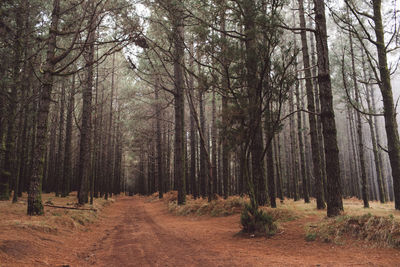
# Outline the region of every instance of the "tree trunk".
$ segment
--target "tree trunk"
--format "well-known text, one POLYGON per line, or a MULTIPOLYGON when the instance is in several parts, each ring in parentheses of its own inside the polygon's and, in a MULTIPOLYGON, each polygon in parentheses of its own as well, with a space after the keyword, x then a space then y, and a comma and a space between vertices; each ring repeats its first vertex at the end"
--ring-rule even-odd
MULTIPOLYGON (((383 193, 383 197, 380 198, 386 200, 384 201, 388 201, 387 180, 385 179, 382 155, 380 150, 377 146, 377 152, 375 160, 377 161, 379 170, 380 170, 381 176, 381 180, 383 193)), ((371 118, 370 119, 371 123, 374 129, 373 134, 370 135, 375 137, 375 139, 376 145, 380 144, 380 137, 379 130, 378 117, 374 115, 373 122, 371 118)), ((374 90, 371 86, 367 86, 367 98, 368 100, 370 96, 371 97, 370 102, 372 102, 371 105, 371 109, 369 109, 373 112, 376 112, 375 101, 375 95, 374 90)), ((378 178, 379 180, 379 175, 378 178)))
POLYGON ((64 169, 62 178, 62 182, 61 197, 67 197, 70 191, 70 184, 72 180, 72 128, 73 112, 75 104, 75 75, 73 75, 72 80, 71 89, 69 95, 67 110, 66 125, 65 141, 64 150, 64 169))
MULTIPOLYGON (((200 163, 199 176, 200 190, 200 194, 202 198, 205 198, 207 193, 206 186, 206 176, 207 160, 206 158, 207 154, 205 146, 201 145, 200 146, 200 163)), ((199 109, 200 129, 199 129, 204 136, 206 132, 205 130, 206 126, 204 125, 206 124, 205 119, 204 103, 203 88, 201 88, 202 84, 200 80, 199 83, 200 88, 198 88, 199 109)))
POLYGON ((339 155, 336 130, 334 110, 333 109, 333 101, 329 65, 329 58, 327 40, 327 36, 325 12, 325 5, 324 1, 318 0, 314 0, 315 10, 316 33, 315 34, 317 46, 318 64, 318 82, 320 91, 321 111, 321 118, 325 149, 325 156, 327 180, 327 216, 330 217, 339 215, 343 211, 342 192, 340 182, 340 174, 339 155))
MULTIPOLYGON (((317 209, 325 209, 325 203, 323 185, 321 160, 320 151, 320 145, 318 137, 317 120, 314 114, 316 111, 315 107, 314 92, 310 67, 310 60, 307 41, 306 31, 302 29, 301 34, 302 50, 303 60, 303 64, 305 72, 305 81, 307 100, 307 108, 310 113, 308 115, 309 119, 310 131, 311 146, 313 166, 314 175, 315 183, 315 195, 317 203, 317 209)), ((299 0, 299 6, 300 28, 305 28, 304 5, 303 0, 299 0)))
MULTIPOLYGON (((363 136, 361 116, 360 112, 356 112, 357 124, 357 128, 359 151, 359 155, 361 171, 362 196, 363 201, 364 205, 364 209, 369 207, 368 198, 368 187, 366 173, 365 159, 363 143, 363 136)), ((361 104, 361 100, 359 95, 359 91, 358 84, 356 78, 355 62, 352 38, 351 32, 349 35, 350 49, 351 58, 352 66, 352 76, 356 103, 361 104)), ((346 77, 344 75, 344 83, 346 77)))
POLYGON ((174 162, 175 182, 177 183, 178 195, 178 205, 185 204, 186 200, 185 183, 185 170, 184 159, 185 155, 184 142, 184 86, 183 75, 184 53, 185 44, 184 43, 184 15, 181 5, 184 3, 174 3, 171 12, 173 31, 174 53, 173 51, 174 65, 174 75, 175 93, 174 98, 175 120, 175 147, 174 152, 175 157, 174 162))
POLYGON ((387 61, 387 53, 384 38, 384 31, 382 22, 381 7, 381 0, 373 0, 373 16, 375 25, 376 45, 378 57, 380 80, 379 85, 381 92, 383 101, 385 125, 387 138, 389 159, 392 171, 394 196, 395 204, 395 209, 400 210, 400 143, 396 118, 396 112, 394 103, 389 71, 387 61))
POLYGON ((56 36, 59 20, 60 4, 60 0, 53 0, 53 9, 51 18, 51 22, 47 44, 47 49, 46 62, 42 72, 44 72, 42 80, 42 90, 40 94, 36 131, 36 139, 35 146, 32 157, 33 157, 28 198, 27 215, 39 215, 43 214, 43 206, 41 196, 41 189, 44 166, 43 158, 45 157, 46 149, 47 129, 48 117, 51 99, 51 94, 53 83, 53 77, 52 73, 55 67, 54 59, 56 46, 56 36))
POLYGON ((281 202, 285 201, 284 200, 283 191, 282 179, 282 175, 281 156, 281 152, 280 137, 279 133, 277 133, 273 141, 274 147, 275 166, 276 172, 277 191, 277 195, 281 202))
MULTIPOLYGON (((91 180, 90 178, 92 174, 91 171, 91 132, 92 102, 93 73, 94 53, 94 46, 96 26, 96 19, 93 17, 89 23, 89 34, 88 41, 89 45, 86 49, 86 59, 87 70, 86 84, 83 90, 82 122, 81 129, 79 165, 79 172, 80 188, 78 197, 78 201, 80 205, 88 203, 89 183, 91 180)), ((93 1, 89 4, 93 9, 93 1)))
POLYGON ((63 169, 64 163, 64 156, 63 158, 64 152, 63 148, 64 144, 64 117, 65 95, 65 84, 63 83, 62 82, 61 87, 60 104, 59 125, 58 145, 57 160, 57 166, 56 189, 55 187, 56 193, 55 191, 56 196, 59 196, 60 194, 62 184, 62 180, 64 168, 63 169))
MULTIPOLYGON (((316 116, 316 133, 318 137, 318 144, 320 160, 321 176, 321 185, 323 189, 322 201, 325 201, 327 194, 327 188, 325 159, 324 144, 322 132, 322 125, 320 116, 316 116)), ((312 78, 313 76, 312 82, 314 91, 315 103, 315 112, 320 115, 321 111, 319 89, 317 74, 317 67, 312 67, 312 78)), ((318 63, 316 61, 315 40, 314 35, 310 34, 309 39, 311 51, 311 66, 314 66, 318 63)), ((312 14, 311 3, 312 1, 308 1, 308 12, 312 14)), ((311 29, 311 23, 312 19, 310 15, 309 17, 308 24, 311 29)))
MULTIPOLYGON (((304 140, 304 134, 303 136, 304 127, 302 124, 302 112, 297 112, 297 118, 298 134, 299 144, 300 162, 301 170, 302 182, 303 196, 305 203, 310 203, 308 186, 307 185, 307 180, 310 178, 307 178, 306 167, 305 151, 304 140)), ((296 101, 298 109, 302 109, 301 97, 300 95, 299 86, 296 86, 296 101)), ((301 87, 302 80, 300 80, 299 82, 301 87)))
POLYGON ((217 135, 216 114, 216 106, 215 91, 213 91, 212 96, 212 127, 211 131, 212 151, 211 158, 212 164, 212 168, 213 177, 209 177, 209 200, 215 199, 216 198, 217 188, 217 135))
POLYGON ((157 159, 157 168, 158 186, 159 198, 161 199, 163 198, 164 186, 163 188, 164 182, 163 175, 163 158, 162 147, 161 118, 161 106, 159 98, 159 82, 157 77, 156 80, 155 94, 156 108, 156 127, 157 159))
MULTIPOLYGON (((194 116, 196 116, 192 109, 190 109, 190 151, 191 155, 190 164, 190 189, 194 199, 196 199, 198 195, 197 191, 196 172, 196 166, 197 144, 197 137, 195 125, 195 120, 194 116)), ((189 75, 189 86, 188 90, 190 90, 190 92, 194 92, 194 80, 193 75, 189 75)), ((193 70, 193 57, 191 57, 189 64, 190 69, 193 70)), ((192 56, 193 54, 193 42, 191 42, 190 45, 190 49, 192 56)), ((196 109, 196 107, 192 108, 196 109)))
POLYGON ((246 76, 247 87, 249 98, 248 106, 249 104, 249 126, 250 130, 249 134, 250 142, 251 164, 255 197, 258 204, 262 206, 267 204, 267 191, 265 183, 263 160, 263 144, 261 118, 262 118, 261 87, 259 84, 257 76, 257 64, 254 63, 258 61, 256 47, 256 36, 255 32, 256 26, 255 20, 256 16, 256 6, 255 1, 247 1, 242 5, 244 21, 243 22, 245 30, 245 66, 247 71, 246 76))
MULTIPOLYGON (((4 154, 3 165, 0 165, 0 200, 9 200, 10 196, 10 184, 11 180, 15 174, 14 169, 15 160, 14 156, 15 142, 16 141, 15 134, 15 129, 17 118, 17 102, 18 92, 20 89, 21 82, 20 71, 20 63, 22 60, 23 52, 20 38, 22 38, 23 23, 21 14, 18 13, 23 9, 19 6, 15 9, 16 30, 13 47, 14 57, 12 72, 12 77, 11 92, 7 96, 8 101, 7 112, 7 129, 5 143, 5 150, 4 154)), ((3 145, 2 141, 0 144, 3 145)))
POLYGON ((270 204, 272 208, 276 208, 276 190, 274 170, 273 144, 274 132, 272 125, 273 125, 272 108, 270 103, 266 104, 270 106, 266 108, 269 110, 265 119, 265 124, 266 140, 271 140, 268 145, 266 153, 267 167, 267 177, 268 189, 270 200, 270 204))
MULTIPOLYGON (((289 121, 290 133, 290 144, 291 160, 292 174, 291 178, 292 184, 291 190, 292 188, 292 194, 294 201, 295 201, 299 200, 298 185, 299 164, 298 159, 297 142, 295 132, 295 125, 294 116, 291 116, 289 121)), ((292 115, 294 111, 294 97, 293 92, 294 91, 290 90, 289 97, 289 111, 292 115)))

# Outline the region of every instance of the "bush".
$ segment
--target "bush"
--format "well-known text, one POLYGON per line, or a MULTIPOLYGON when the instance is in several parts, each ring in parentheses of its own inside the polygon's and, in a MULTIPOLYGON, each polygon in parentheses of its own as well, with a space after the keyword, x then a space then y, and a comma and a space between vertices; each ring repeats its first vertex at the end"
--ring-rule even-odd
POLYGON ((244 208, 241 214, 241 219, 240 219, 242 227, 243 227, 242 232, 243 233, 253 234, 259 236, 271 236, 275 234, 277 230, 277 227, 273 218, 262 210, 257 208, 250 204, 246 203, 244 208))
POLYGON ((316 237, 317 237, 316 233, 307 233, 306 237, 305 238, 307 242, 314 241, 315 241, 316 237))

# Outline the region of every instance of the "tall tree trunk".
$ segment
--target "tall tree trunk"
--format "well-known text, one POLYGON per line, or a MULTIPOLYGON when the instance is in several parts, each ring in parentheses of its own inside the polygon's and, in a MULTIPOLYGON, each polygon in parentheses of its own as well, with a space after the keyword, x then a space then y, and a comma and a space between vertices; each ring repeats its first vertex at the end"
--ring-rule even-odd
POLYGON ((184 159, 185 155, 184 142, 184 86, 183 75, 184 53, 185 44, 184 43, 184 17, 182 3, 173 2, 171 12, 173 32, 174 52, 173 51, 174 65, 174 79, 175 89, 174 100, 175 120, 175 124, 174 163, 174 172, 175 182, 177 183, 178 195, 178 205, 185 204, 186 200, 185 183, 185 170, 184 159))
MULTIPOLYGON (((201 145, 200 146, 200 163, 199 176, 200 190, 200 194, 202 198, 205 198, 207 193, 206 184, 206 178, 207 158, 206 160, 207 154, 205 146, 201 145)), ((204 97, 202 85, 201 81, 199 81, 198 95, 199 103, 199 111, 200 127, 199 131, 201 131, 200 135, 201 134, 205 135, 206 131, 206 127, 204 105, 204 97)))
POLYGON ((277 195, 281 202, 281 204, 284 200, 283 191, 282 178, 282 174, 281 157, 280 159, 281 153, 280 137, 279 132, 277 135, 276 133, 274 140, 273 139, 274 149, 275 165, 276 173, 277 191, 277 195))
MULTIPOLYGON (((228 100, 227 96, 228 90, 228 86, 227 67, 228 69, 227 63, 225 59, 227 51, 226 42, 226 12, 225 7, 221 7, 221 17, 220 26, 222 33, 222 37, 223 41, 222 44, 221 51, 223 55, 222 68, 223 69, 222 82, 223 91, 222 98, 222 111, 221 109, 222 123, 223 127, 228 127, 228 100)), ((229 157, 229 147, 227 143, 227 138, 221 138, 222 166, 222 173, 223 195, 226 200, 230 194, 229 189, 229 175, 228 171, 229 157)))
POLYGON ((258 81, 257 74, 257 64, 254 63, 258 61, 256 47, 256 25, 255 21, 256 15, 256 5, 255 1, 247 1, 242 5, 244 21, 243 22, 245 30, 245 66, 247 71, 246 76, 247 87, 249 98, 249 117, 251 164, 254 190, 257 203, 262 206, 267 204, 267 191, 265 183, 263 160, 263 144, 261 118, 262 118, 261 88, 258 81))
POLYGON ((213 178, 209 177, 209 200, 215 199, 217 191, 217 135, 216 114, 216 104, 215 91, 213 91, 212 96, 212 123, 211 127, 212 127, 211 131, 212 151, 211 159, 212 163, 212 168, 213 178))
MULTIPOLYGON (((45 166, 46 166, 46 172, 44 173, 43 180, 43 190, 47 193, 54 191, 55 185, 57 166, 56 157, 57 150, 56 152, 57 136, 57 129, 58 119, 56 113, 57 112, 52 112, 51 115, 50 129, 49 132, 50 133, 49 140, 48 155, 45 166)), ((55 109, 54 111, 56 111, 56 106, 55 109)))
POLYGON ((267 167, 267 177, 268 189, 270 200, 270 204, 272 208, 276 208, 276 190, 274 170, 273 144, 272 141, 274 137, 274 130, 272 126, 273 124, 272 105, 269 103, 266 104, 270 106, 266 108, 268 111, 265 120, 266 143, 269 140, 271 140, 268 145, 266 153, 267 167))
POLYGON ((59 125, 58 145, 57 160, 57 170, 56 185, 55 192, 56 196, 59 196, 60 194, 62 184, 62 180, 64 168, 63 169, 64 163, 64 152, 63 148, 64 144, 64 128, 65 96, 65 84, 63 83, 62 82, 61 87, 60 104, 59 125))
MULTIPOLYGON (((310 178, 307 178, 306 167, 305 150, 304 139, 303 130, 304 132, 304 127, 302 124, 302 112, 298 112, 297 115, 298 136, 299 142, 300 163, 301 169, 302 182, 303 196, 305 203, 310 203, 308 186, 307 185, 307 180, 310 178)), ((302 109, 303 107, 302 106, 300 93, 299 86, 296 86, 296 101, 298 109, 302 109)), ((299 83, 302 88, 302 81, 300 79, 299 83)))
POLYGON ((163 198, 164 186, 163 188, 164 182, 163 175, 163 158, 162 143, 161 122, 161 115, 162 117, 161 110, 161 106, 159 98, 159 81, 157 76, 156 81, 155 93, 156 109, 156 130, 157 162, 157 171, 158 185, 159 199, 163 198))
POLYGON ((327 216, 330 217, 339 215, 343 211, 342 192, 340 182, 340 175, 339 154, 337 140, 337 134, 335 122, 335 117, 333 107, 333 101, 329 65, 329 58, 327 40, 327 36, 325 12, 325 4, 323 0, 314 0, 316 30, 315 37, 316 37, 318 61, 318 82, 320 91, 321 111, 321 120, 322 124, 325 149, 325 156, 327 180, 327 216))
POLYGON ((72 78, 71 88, 70 90, 67 108, 66 127, 65 137, 64 152, 64 169, 62 178, 62 182, 61 197, 67 197, 70 191, 70 184, 72 180, 72 128, 73 112, 75 104, 75 73, 72 78))
MULTIPOLYGON (((91 174, 91 134, 92 100, 93 75, 94 51, 94 46, 96 26, 96 19, 92 18, 89 22, 89 29, 88 46, 86 49, 86 72, 87 70, 86 84, 83 90, 82 122, 81 129, 79 165, 79 174, 80 186, 78 198, 79 205, 82 205, 88 202, 89 185, 91 174)), ((91 1, 90 6, 92 11, 94 5, 91 1)))
POLYGON ((111 87, 110 98, 110 104, 108 116, 107 129, 106 133, 107 131, 106 152, 105 150, 106 158, 105 156, 106 162, 106 175, 103 182, 104 186, 105 200, 110 196, 110 184, 112 183, 113 163, 112 150, 113 152, 113 138, 112 134, 113 118, 113 103, 114 99, 115 81, 115 54, 113 54, 112 61, 111 87))
POLYGON ((398 131, 398 127, 396 117, 396 112, 393 97, 390 75, 387 62, 387 54, 384 36, 384 31, 382 22, 381 7, 381 0, 373 0, 373 15, 375 26, 374 28, 376 37, 376 44, 378 59, 380 78, 379 86, 381 91, 383 101, 385 125, 387 138, 389 159, 392 171, 395 209, 400 210, 400 143, 398 131))
MULTIPOLYGON (((388 200, 389 195, 388 194, 387 188, 388 188, 387 184, 387 180, 385 179, 384 172, 382 153, 378 148, 377 151, 377 155, 376 160, 377 158, 379 168, 381 172, 382 184, 384 199, 388 200)), ((374 116, 373 120, 374 130, 374 135, 376 139, 376 145, 380 144, 380 138, 378 117, 374 116)), ((375 93, 372 87, 368 86, 370 90, 369 91, 367 87, 367 92, 371 98, 371 107, 372 112, 376 112, 375 99, 375 93)), ((371 122, 372 124, 372 119, 371 122)))
POLYGON ((39 215, 43 214, 43 206, 41 196, 41 189, 44 167, 43 159, 45 156, 46 150, 47 128, 49 111, 51 99, 51 94, 53 83, 53 77, 52 73, 54 70, 56 62, 54 62, 56 43, 56 36, 59 20, 60 4, 60 0, 53 0, 53 9, 51 17, 51 22, 47 44, 47 49, 46 62, 43 71, 42 86, 40 94, 36 131, 36 139, 35 146, 32 157, 33 157, 28 197, 27 214, 30 215, 39 215))
POLYGON ((15 174, 14 167, 15 162, 14 153, 16 137, 15 136, 15 129, 17 118, 17 98, 21 83, 20 70, 20 62, 22 61, 23 51, 21 46, 22 40, 21 40, 23 32, 23 21, 20 13, 22 9, 22 4, 19 4, 15 11, 16 29, 13 46, 14 58, 12 73, 13 82, 11 86, 11 92, 7 96, 8 100, 7 113, 7 128, 5 144, 5 149, 3 162, 3 166, 0 166, 0 200, 9 200, 10 196, 10 184, 11 180, 15 174))
MULTIPOLYGON (((197 191, 196 172, 196 166, 197 144, 197 137, 195 125, 195 120, 194 116, 196 116, 194 111, 190 108, 190 156, 191 154, 190 163, 190 180, 189 178, 190 184, 190 190, 192 194, 194 199, 196 199, 198 195, 197 191)), ((193 75, 190 75, 189 78, 188 90, 191 92, 194 92, 194 79, 193 75)), ((190 56, 189 63, 189 67, 192 71, 193 69, 194 61, 192 56, 191 58, 190 56)), ((190 52, 193 56, 194 51, 193 46, 193 42, 190 42, 190 47, 189 45, 190 52)), ((196 109, 196 107, 192 108, 196 109)))
POLYGON ((354 187, 355 196, 360 197, 360 189, 359 184, 360 178, 358 160, 358 156, 356 144, 356 137, 354 133, 354 123, 353 110, 348 105, 347 109, 348 117, 348 130, 351 144, 352 160, 353 171, 351 175, 352 175, 352 183, 354 187))
MULTIPOLYGON (((305 72, 305 83, 307 99, 307 108, 310 113, 308 115, 309 119, 310 131, 311 146, 314 176, 315 182, 315 195, 317 203, 317 209, 325 209, 325 203, 323 186, 322 171, 320 151, 320 145, 318 137, 317 120, 314 114, 316 111, 315 107, 314 92, 310 67, 310 60, 307 41, 306 31, 302 29, 301 34, 302 50, 303 60, 303 64, 305 72)), ((299 8, 300 28, 306 28, 304 10, 304 5, 303 0, 298 0, 299 8)))
MULTIPOLYGON (((316 116, 316 122, 317 126, 316 129, 316 133, 318 137, 318 145, 320 158, 321 178, 321 182, 323 190, 323 195, 322 195, 324 202, 327 195, 327 187, 325 157, 324 143, 322 131, 322 125, 320 116, 316 116)), ((317 74, 317 67, 312 67, 312 78, 313 76, 312 82, 314 91, 315 101, 315 110, 317 114, 321 113, 320 97, 319 92, 319 88, 317 74)), ((309 39, 311 51, 311 66, 315 66, 316 66, 317 62, 316 58, 315 39, 313 34, 309 34, 309 39)), ((313 12, 311 8, 311 2, 313 1, 308 1, 308 10, 309 14, 313 12)), ((311 29, 312 20, 311 16, 309 16, 308 24, 311 29)))
MULTIPOLYGON (((93 137, 93 146, 92 169, 92 174, 90 186, 90 204, 93 204, 94 197, 98 198, 98 192, 99 188, 98 187, 101 170, 99 170, 100 161, 101 159, 100 148, 101 136, 100 138, 101 125, 99 122, 99 64, 96 64, 96 68, 95 95, 94 118, 92 133, 93 137)), ((97 44, 96 49, 96 63, 99 59, 99 47, 97 44)), ((97 27, 96 36, 99 35, 97 27)))
MULTIPOLYGON (((364 209, 369 207, 368 198, 368 187, 366 173, 365 159, 363 143, 363 136, 361 116, 360 112, 356 112, 357 124, 357 130, 359 150, 359 155, 361 171, 362 196, 363 201, 364 205, 364 209)), ((352 76, 356 103, 362 104, 361 103, 360 95, 356 76, 355 63, 353 46, 352 37, 351 33, 349 34, 350 50, 352 66, 352 76)), ((344 83, 346 77, 344 75, 344 83)))
MULTIPOLYGON (((291 180, 292 178, 292 194, 294 201, 300 200, 299 199, 298 185, 299 167, 298 157, 297 144, 297 139, 295 133, 295 125, 294 116, 291 116, 290 119, 289 123, 290 131, 290 143, 291 159, 292 175, 291 180)), ((292 115, 294 111, 294 99, 293 90, 291 90, 289 94, 289 111, 292 115)))

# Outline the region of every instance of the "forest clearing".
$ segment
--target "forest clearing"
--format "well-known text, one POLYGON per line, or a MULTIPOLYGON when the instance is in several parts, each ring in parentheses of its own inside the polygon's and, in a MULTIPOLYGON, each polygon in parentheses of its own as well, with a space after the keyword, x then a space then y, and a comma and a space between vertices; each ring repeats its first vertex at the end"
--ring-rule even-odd
MULTIPOLYGON (((30 217, 24 214, 25 199, 16 205, 0 203, 0 214, 9 213, 8 219, 0 222, 0 266, 180 266, 367 266, 400 266, 400 250, 380 245, 372 241, 368 242, 346 235, 338 242, 328 242, 321 240, 306 240, 306 229, 324 219, 324 212, 316 209, 314 200, 309 204, 287 200, 284 204, 279 204, 277 210, 282 211, 278 233, 270 238, 242 236, 238 234, 241 229, 239 222, 239 211, 226 216, 218 217, 202 214, 177 215, 169 207, 177 194, 167 193, 164 200, 159 200, 157 196, 119 196, 107 202, 100 200, 96 201, 94 206, 99 208, 98 213, 94 216, 92 211, 86 211, 72 215, 73 210, 66 211, 61 209, 46 208, 46 217, 30 217)), ((400 221, 400 213, 391 211, 388 206, 372 202, 370 210, 363 210, 361 201, 353 199, 343 201, 348 215, 372 214, 387 217, 392 214, 396 221, 400 221)), ((44 195, 44 200, 54 201, 54 204, 64 205, 69 201, 74 202, 73 197, 55 200, 51 195, 44 195)), ((203 205, 207 204, 207 200, 196 200, 203 205)))

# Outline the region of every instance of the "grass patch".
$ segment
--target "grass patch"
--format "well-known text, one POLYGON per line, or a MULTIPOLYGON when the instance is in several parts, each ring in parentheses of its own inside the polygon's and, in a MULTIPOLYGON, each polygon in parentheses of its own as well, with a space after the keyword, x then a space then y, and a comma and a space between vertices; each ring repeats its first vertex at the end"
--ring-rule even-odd
POLYGON ((33 230, 45 233, 56 233, 58 232, 58 228, 56 226, 52 225, 45 221, 21 221, 18 220, 14 221, 14 227, 18 228, 23 229, 33 230))
POLYGON ((377 245, 389 247, 400 248, 400 223, 395 220, 393 216, 376 216, 369 213, 364 215, 354 216, 345 215, 334 218, 326 218, 316 224, 309 225, 307 230, 306 237, 315 235, 315 239, 317 238, 325 242, 333 242, 339 244, 343 242, 346 237, 351 237, 359 240, 371 242, 377 245))
MULTIPOLYGON (((0 226, 9 226, 16 229, 31 230, 48 233, 53 233, 51 234, 62 232, 63 230, 72 231, 79 229, 85 231, 87 227, 86 226, 96 221, 102 209, 106 206, 112 204, 115 200, 111 198, 105 200, 102 198, 95 198, 93 205, 86 204, 83 208, 92 208, 97 210, 97 212, 86 210, 62 209, 45 206, 45 214, 42 216, 33 216, 33 217, 26 215, 27 195, 25 192, 17 204, 9 202, 0 202, 0 214, 7 214, 8 217, 0 219, 0 226)), ((75 192, 66 197, 54 197, 54 193, 48 194, 43 194, 42 197, 44 204, 69 207, 77 207, 77 200, 75 192)))
POLYGON ((230 197, 226 200, 218 197, 216 200, 209 202, 205 199, 195 199, 188 197, 185 205, 178 205, 173 193, 171 194, 167 193, 165 199, 168 204, 168 208, 169 212, 173 213, 180 216, 186 216, 193 215, 197 216, 208 215, 214 217, 222 217, 227 216, 241 212, 245 204, 245 200, 241 197, 235 196, 230 197))
POLYGON ((75 221, 81 225, 83 225, 83 226, 88 224, 92 221, 87 217, 89 216, 85 216, 81 214, 75 214, 77 215, 72 215, 71 218, 75 221))
POLYGON ((295 220, 299 218, 299 217, 294 211, 280 207, 281 208, 277 208, 263 207, 262 209, 270 216, 272 217, 274 221, 285 222, 287 222, 295 220))

